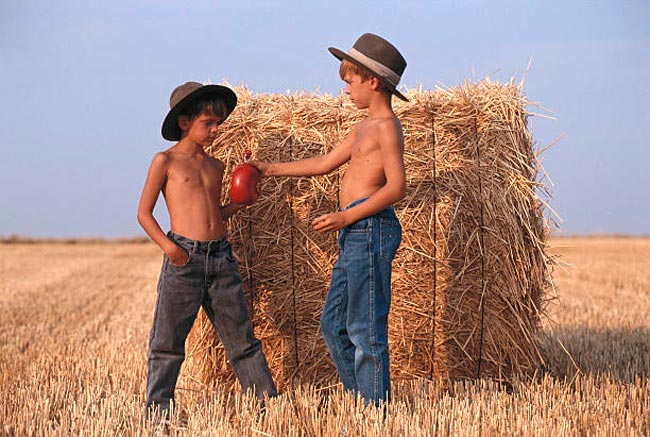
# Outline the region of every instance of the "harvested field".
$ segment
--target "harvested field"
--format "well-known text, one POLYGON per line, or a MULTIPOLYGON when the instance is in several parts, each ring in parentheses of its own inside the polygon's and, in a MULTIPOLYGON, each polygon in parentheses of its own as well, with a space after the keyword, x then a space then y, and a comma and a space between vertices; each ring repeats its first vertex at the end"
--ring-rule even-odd
MULTIPOLYGON (((270 402, 265 416, 255 415, 254 400, 222 389, 204 390, 184 371, 176 394, 188 418, 188 424, 171 429, 175 435, 263 436, 338 435, 344 428, 350 436, 387 435, 540 435, 650 435, 650 323, 647 316, 650 298, 650 238, 552 238, 550 253, 562 255, 560 261, 573 266, 554 270, 559 299, 549 307, 553 322, 543 325, 542 351, 547 359, 547 369, 533 379, 515 382, 510 392, 487 381, 458 383, 445 390, 425 380, 397 383, 386 421, 382 424, 376 410, 358 407, 336 387, 301 385, 270 402)), ((0 435, 70 436, 145 435, 151 432, 143 413, 147 341, 155 300, 155 285, 162 256, 152 244, 16 244, 0 244, 0 435)))

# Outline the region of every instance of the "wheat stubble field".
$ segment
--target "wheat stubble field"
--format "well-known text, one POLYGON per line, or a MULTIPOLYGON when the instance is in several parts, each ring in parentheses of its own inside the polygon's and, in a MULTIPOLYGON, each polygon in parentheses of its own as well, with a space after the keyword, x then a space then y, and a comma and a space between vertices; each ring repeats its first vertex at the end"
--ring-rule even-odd
MULTIPOLYGON (((397 386, 385 421, 381 421, 377 410, 359 407, 337 387, 301 386, 268 403, 266 414, 259 415, 254 401, 239 394, 199 387, 185 371, 176 390, 188 420, 172 428, 172 435, 262 436, 335 435, 443 435, 545 435, 650 435, 650 426, 650 238, 559 238, 551 240, 552 253, 560 255, 562 263, 571 265, 554 269, 559 299, 549 307, 553 322, 544 324, 543 348, 548 362, 534 379, 515 383, 511 392, 487 382, 457 384, 445 390, 423 380, 397 386)), ((145 419, 143 405, 147 341, 155 300, 155 287, 161 256, 153 244, 55 244, 15 244, 0 244, 0 435, 71 435, 76 436, 151 435, 152 429, 145 419)))

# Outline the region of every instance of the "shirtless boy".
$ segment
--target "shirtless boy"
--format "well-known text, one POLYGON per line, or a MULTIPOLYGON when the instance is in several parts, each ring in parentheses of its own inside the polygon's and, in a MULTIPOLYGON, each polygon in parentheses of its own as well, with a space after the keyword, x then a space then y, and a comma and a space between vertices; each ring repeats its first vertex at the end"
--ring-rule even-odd
POLYGON ((405 196, 405 173, 403 161, 403 137, 400 123, 393 111, 391 101, 392 93, 405 101, 407 99, 395 89, 407 63, 397 49, 381 37, 364 33, 347 53, 334 48, 328 50, 341 61, 340 76, 346 84, 345 92, 358 109, 368 109, 368 114, 339 145, 326 155, 290 162, 272 163, 252 162, 266 176, 308 176, 325 174, 349 162, 348 169, 341 183, 340 196, 341 205, 346 205, 342 210, 317 217, 312 224, 316 231, 341 231, 339 237, 339 257, 333 269, 330 286, 321 319, 321 330, 344 387, 374 404, 390 399, 390 383, 387 326, 391 292, 391 274, 392 260, 401 241, 401 226, 391 205, 405 196))
POLYGON ((233 91, 223 86, 188 82, 174 89, 170 99, 170 110, 162 126, 162 136, 169 141, 177 141, 174 146, 154 156, 143 188, 138 211, 138 221, 147 234, 165 252, 159 280, 156 308, 150 336, 147 372, 146 401, 150 413, 156 411, 158 417, 167 418, 180 368, 185 356, 184 349, 185 341, 200 308, 204 309, 222 342, 228 358, 243 389, 252 389, 258 398, 277 394, 260 342, 254 335, 241 286, 241 278, 226 235, 224 221, 244 206, 230 203, 222 207, 220 203, 224 166, 220 161, 209 156, 203 149, 215 140, 219 126, 236 107, 237 99, 233 91), (161 191, 165 199, 171 221, 171 231, 165 234, 154 217, 153 210, 161 191))

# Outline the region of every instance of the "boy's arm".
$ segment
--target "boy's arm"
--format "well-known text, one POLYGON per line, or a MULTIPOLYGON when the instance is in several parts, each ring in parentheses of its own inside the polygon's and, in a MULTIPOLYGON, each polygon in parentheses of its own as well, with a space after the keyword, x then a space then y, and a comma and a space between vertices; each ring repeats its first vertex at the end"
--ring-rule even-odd
POLYGON ((154 157, 150 166, 148 173, 142 192, 139 204, 137 218, 139 223, 147 234, 168 256, 171 262, 178 265, 184 264, 187 260, 188 254, 168 238, 163 231, 153 215, 153 211, 159 195, 166 181, 169 164, 169 158, 166 153, 162 152, 154 157))
POLYGON ((245 207, 246 205, 238 203, 232 202, 231 202, 223 206, 222 207, 222 216, 223 220, 225 220, 229 218, 245 207))
POLYGON ((384 209, 400 200, 404 197, 406 189, 406 182, 403 158, 403 137, 400 129, 396 123, 383 123, 378 126, 378 139, 381 149, 383 166, 386 182, 384 186, 374 193, 365 201, 347 210, 323 215, 313 220, 313 228, 317 231, 335 231, 384 209))
POLYGON ((257 168, 263 176, 289 176, 293 177, 310 176, 326 174, 339 167, 350 160, 352 147, 357 133, 357 127, 340 143, 335 148, 325 155, 295 161, 270 163, 257 161, 250 161, 250 164, 257 168))

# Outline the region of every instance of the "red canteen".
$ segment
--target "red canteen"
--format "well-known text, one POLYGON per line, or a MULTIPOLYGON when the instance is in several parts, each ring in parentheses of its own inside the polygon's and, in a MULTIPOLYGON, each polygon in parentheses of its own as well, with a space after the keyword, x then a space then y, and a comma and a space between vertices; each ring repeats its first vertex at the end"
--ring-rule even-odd
POLYGON ((256 168, 247 163, 243 163, 236 166, 235 170, 233 171, 230 192, 230 198, 232 202, 248 205, 255 203, 259 196, 259 192, 257 186, 260 181, 260 174, 256 168))

